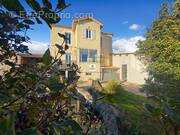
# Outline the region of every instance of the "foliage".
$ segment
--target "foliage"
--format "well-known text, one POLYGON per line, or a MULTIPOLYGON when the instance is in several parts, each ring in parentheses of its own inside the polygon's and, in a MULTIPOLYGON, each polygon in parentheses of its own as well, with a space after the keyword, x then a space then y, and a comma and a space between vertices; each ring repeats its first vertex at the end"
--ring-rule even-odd
POLYGON ((149 73, 149 77, 144 85, 143 89, 147 94, 149 96, 157 102, 157 106, 149 104, 145 106, 147 110, 149 110, 152 115, 156 117, 164 131, 166 135, 172 134, 177 135, 180 129, 180 98, 179 94, 180 90, 180 18, 179 20, 180 12, 180 1, 178 0, 171 5, 163 4, 162 10, 160 11, 158 19, 154 21, 151 27, 147 32, 145 36, 146 40, 139 42, 138 46, 139 48, 138 54, 140 58, 146 65, 149 73))
MULTIPOLYGON (((0 7, 1 5, 0 14, 0 64, 2 65, 9 66, 9 70, 5 71, 0 77, 0 133, 3 134, 38 135, 42 134, 69 135, 73 134, 74 135, 88 134, 86 125, 88 122, 88 131, 91 127, 90 123, 95 127, 94 123, 98 123, 99 119, 95 115, 93 111, 82 105, 79 111, 77 110, 77 106, 73 104, 80 101, 79 95, 76 89, 76 83, 79 78, 78 74, 79 70, 78 66, 73 63, 67 66, 69 67, 64 69, 61 68, 63 64, 61 58, 65 53, 68 48, 64 41, 62 45, 56 44, 58 51, 55 57, 51 57, 49 48, 45 53, 43 57, 43 63, 29 63, 26 65, 17 65, 17 53, 28 53, 28 47, 24 45, 25 42, 29 42, 30 38, 26 34, 29 29, 36 23, 40 24, 44 21, 51 29, 51 24, 57 23, 62 19, 56 14, 58 13, 68 6, 64 0, 58 0, 57 8, 53 9, 52 3, 48 0, 43 0, 41 2, 34 0, 26 0, 26 2, 31 8, 31 14, 28 14, 19 0, 1 0, 0 7), (71 78, 64 76, 66 71, 71 72, 71 78), (52 17, 48 17, 48 13, 54 16, 52 17), (82 119, 84 123, 81 123, 82 119)), ((58 33, 59 37, 66 40, 62 34, 58 33)))
POLYGON ((155 121, 148 112, 144 108, 144 102, 149 103, 148 99, 145 97, 137 95, 134 94, 123 90, 120 90, 121 92, 110 95, 102 94, 105 96, 104 101, 111 104, 118 106, 120 108, 125 110, 125 116, 120 119, 119 122, 123 135, 161 135, 162 131, 155 123, 156 123, 156 119, 155 121))
POLYGON ((8 117, 3 118, 0 123, 1 127, 0 125, 0 129, 1 133, 6 133, 6 135, 15 135, 15 131, 14 124, 15 121, 14 116, 13 114, 9 114, 9 115, 6 116, 8 117))
POLYGON ((109 81, 105 88, 104 87, 104 92, 107 94, 114 94, 120 92, 122 91, 120 90, 124 90, 123 89, 121 85, 118 81, 112 80, 114 81, 109 81))

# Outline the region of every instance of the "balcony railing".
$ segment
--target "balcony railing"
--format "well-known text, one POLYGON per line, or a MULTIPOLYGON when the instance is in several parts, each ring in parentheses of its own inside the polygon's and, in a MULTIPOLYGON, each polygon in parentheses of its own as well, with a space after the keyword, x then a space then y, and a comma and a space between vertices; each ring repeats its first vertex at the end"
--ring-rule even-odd
POLYGON ((63 61, 62 60, 62 65, 60 65, 60 69, 67 69, 71 67, 73 63, 76 64, 77 64, 77 61, 72 61, 68 63, 69 62, 63 61))

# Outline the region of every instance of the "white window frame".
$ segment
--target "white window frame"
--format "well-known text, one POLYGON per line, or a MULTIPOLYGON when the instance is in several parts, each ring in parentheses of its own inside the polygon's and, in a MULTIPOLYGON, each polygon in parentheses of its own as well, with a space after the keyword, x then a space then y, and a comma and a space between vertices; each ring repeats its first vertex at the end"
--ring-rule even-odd
POLYGON ((69 39, 67 40, 65 40, 65 42, 67 45, 71 45, 72 41, 72 36, 71 32, 65 32, 65 36, 67 39, 66 35, 67 36, 66 34, 69 34, 69 39))
POLYGON ((72 53, 66 53, 65 57, 66 56, 65 62, 66 60, 66 64, 68 64, 72 63, 72 53))
POLYGON ((90 29, 86 29, 85 32, 85 38, 88 39, 93 39, 93 31, 90 29))
MULTIPOLYGON (((79 51, 79 61, 85 63, 85 62, 96 63, 97 61, 97 50, 96 49, 92 49, 80 48, 79 51), (82 61, 81 50, 86 50, 87 52, 87 61, 82 61), (95 59, 91 60, 90 59, 90 51, 95 51, 96 53, 95 59)), ((92 58, 92 57, 91 56, 91 58, 92 58)))
POLYGON ((88 49, 82 48, 80 48, 79 51, 79 61, 84 63, 88 62, 89 53, 88 49), (82 56, 81 51, 87 51, 87 61, 83 61, 83 60, 82 56))

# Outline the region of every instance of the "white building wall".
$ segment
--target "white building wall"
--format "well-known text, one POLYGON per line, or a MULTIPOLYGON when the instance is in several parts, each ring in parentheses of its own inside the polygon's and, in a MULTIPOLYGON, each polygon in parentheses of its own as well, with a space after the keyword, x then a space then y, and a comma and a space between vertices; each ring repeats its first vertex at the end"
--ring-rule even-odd
POLYGON ((141 63, 135 55, 136 54, 131 53, 128 53, 124 54, 113 54, 113 66, 121 68, 120 69, 120 80, 122 80, 122 66, 123 64, 127 64, 127 81, 133 83, 140 84, 144 84, 145 82, 145 78, 147 78, 148 74, 145 70, 145 66, 141 63))

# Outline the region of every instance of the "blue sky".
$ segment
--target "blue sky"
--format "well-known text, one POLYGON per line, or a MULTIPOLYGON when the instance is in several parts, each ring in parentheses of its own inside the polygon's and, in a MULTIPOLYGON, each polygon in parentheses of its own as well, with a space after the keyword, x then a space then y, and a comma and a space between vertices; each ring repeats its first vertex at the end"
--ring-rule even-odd
MULTIPOLYGON (((65 25, 70 26, 73 18, 77 13, 90 13, 101 22, 103 23, 105 27, 104 27, 103 31, 106 32, 112 32, 114 35, 113 39, 114 41, 124 39, 128 40, 134 37, 141 36, 145 33, 146 29, 150 27, 151 23, 156 19, 158 15, 158 11, 160 10, 161 6, 165 1, 169 2, 173 2, 173 0, 66 0, 66 3, 68 3, 72 5, 63 11, 63 12, 71 14, 71 18, 63 18, 61 22, 58 24, 63 25, 65 25)), ((36 30, 30 30, 28 33, 31 38, 32 42, 33 41, 41 42, 49 44, 50 42, 50 32, 48 27, 45 23, 42 25, 36 25, 32 27, 36 30)), ((51 0, 55 3, 56 3, 56 0, 51 0)))

